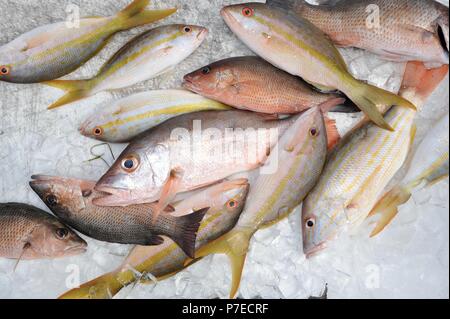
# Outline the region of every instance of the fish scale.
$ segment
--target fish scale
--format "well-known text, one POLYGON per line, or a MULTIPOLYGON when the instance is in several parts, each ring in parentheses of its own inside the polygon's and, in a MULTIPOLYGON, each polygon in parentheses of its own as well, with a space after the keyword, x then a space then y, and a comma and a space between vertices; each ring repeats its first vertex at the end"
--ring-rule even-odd
POLYGON ((85 121, 80 127, 80 131, 83 135, 107 142, 129 142, 138 135, 174 117, 188 113, 209 110, 228 110, 230 108, 223 104, 183 90, 156 90, 154 91, 144 92, 132 95, 103 106, 85 121))
MULTIPOLYGON (((84 298, 110 298, 116 294, 124 287, 138 281, 144 281, 145 274, 151 274, 161 280, 172 276, 185 268, 187 257, 179 247, 167 237, 161 245, 149 247, 137 246, 131 251, 129 255, 117 269, 82 285, 64 294, 61 298, 65 299, 84 298), (142 274, 140 278, 137 273, 142 274)), ((200 227, 196 243, 196 250, 229 231, 235 224, 245 205, 249 187, 247 180, 237 179, 239 180, 226 181, 210 187, 176 204, 174 214, 180 216, 190 211, 195 207, 210 207, 200 227), (236 205, 231 208, 229 204, 232 200, 236 205)))
POLYGON ((105 63, 96 76, 86 80, 73 81, 55 80, 44 83, 68 92, 48 108, 52 109, 96 94, 103 91, 114 90, 128 87, 140 82, 156 77, 166 72, 189 56, 202 44, 208 33, 208 29, 198 26, 176 24, 156 27, 136 37, 126 44, 113 56, 105 63))
POLYGON ((237 173, 252 170, 261 166, 267 158, 267 154, 277 142, 278 137, 286 131, 291 124, 295 122, 298 116, 279 121, 268 121, 266 117, 250 112, 232 110, 230 111, 209 111, 187 114, 174 118, 136 138, 122 153, 118 159, 103 177, 97 183, 96 189, 109 194, 95 200, 95 205, 106 206, 120 206, 145 202, 153 202, 160 199, 163 187, 170 178, 170 172, 174 170, 183 171, 177 193, 194 190, 214 183, 237 173), (130 158, 136 159, 136 169, 128 171, 123 167, 124 161, 130 158))
POLYGON ((387 59, 397 61, 405 61, 416 60, 440 65, 449 63, 448 50, 448 8, 438 2, 430 0, 342 0, 334 5, 312 5, 303 0, 267 0, 268 4, 290 10, 297 15, 307 19, 328 35, 335 44, 346 47, 350 46, 368 50, 382 56, 387 59), (438 27, 442 28, 446 43, 442 43, 438 31, 438 27), (377 11, 379 9, 379 26, 367 23, 376 23, 377 11))
POLYGON ((0 257, 14 259, 32 259, 55 258, 74 255, 84 252, 87 245, 81 238, 51 215, 35 207, 29 205, 14 203, 0 204, 0 257), (61 230, 65 232, 65 237, 57 238, 57 230, 61 230))
POLYGON ((283 134, 275 148, 265 163, 264 168, 268 169, 272 167, 272 172, 261 170, 260 174, 251 188, 247 199, 248 204, 232 231, 201 248, 197 253, 197 257, 204 257, 211 254, 225 254, 230 258, 232 271, 232 282, 230 298, 234 298, 238 291, 243 270, 251 239, 259 229, 276 222, 285 217, 298 206, 319 178, 326 160, 327 148, 327 136, 323 114, 319 108, 315 107, 303 113, 289 129, 283 134), (267 194, 269 188, 271 193, 267 194))
POLYGON ((0 80, 15 83, 33 83, 50 81, 68 74, 75 70, 91 58, 104 47, 111 36, 118 32, 159 20, 173 13, 175 9, 148 11, 144 10, 150 0, 134 0, 130 5, 116 15, 108 18, 88 18, 80 20, 80 26, 72 28, 65 22, 61 22, 39 27, 22 35, 9 43, 0 47, 0 66, 8 71, 0 73, 0 80))
MULTIPOLYGON (((410 147, 414 140, 415 130, 414 122, 416 111, 395 106, 387 112, 385 119, 396 131, 388 132, 364 121, 345 137, 329 157, 322 176, 317 184, 305 200, 303 208, 303 238, 304 250, 307 255, 311 256, 323 249, 333 240, 346 232, 350 233, 357 229, 370 213, 372 209, 383 194, 385 188, 404 164, 408 156, 410 147)), ((425 100, 446 74, 448 67, 427 71, 423 64, 410 62, 407 66, 403 82, 401 95, 415 102, 418 106, 422 106, 425 100)))
POLYGON ((370 216, 377 216, 376 225, 371 234, 372 237, 378 235, 395 217, 399 211, 399 207, 410 199, 414 189, 431 185, 438 182, 449 175, 449 117, 447 113, 440 121, 436 123, 414 153, 411 161, 407 166, 408 170, 406 175, 401 182, 385 193, 381 199, 371 211, 370 216))
POLYGON ((415 109, 414 105, 408 101, 396 95, 359 80, 350 74, 346 64, 341 54, 325 34, 313 24, 303 17, 291 13, 276 6, 271 6, 261 3, 244 3, 223 8, 221 12, 222 16, 229 27, 250 49, 275 66, 293 75, 300 77, 320 90, 329 91, 338 90, 342 92, 378 126, 388 130, 392 130, 383 117, 382 109, 395 105, 415 109))
POLYGON ((193 256, 196 234, 202 218, 207 207, 199 207, 199 210, 183 218, 176 218, 167 213, 157 214, 159 208, 154 204, 133 205, 126 207, 96 207, 92 202, 95 198, 102 195, 94 190, 95 182, 44 176, 33 176, 33 181, 29 184, 56 216, 66 223, 82 233, 98 240, 115 243, 127 244, 156 245, 164 242, 160 235, 167 236, 177 242, 188 255, 193 256))
POLYGON ((299 78, 274 67, 269 63, 256 56, 249 56, 245 57, 237 57, 218 61, 185 76, 183 86, 194 92, 240 109, 271 114, 294 114, 325 103, 336 105, 345 101, 341 96, 334 94, 322 94, 312 88, 299 78))

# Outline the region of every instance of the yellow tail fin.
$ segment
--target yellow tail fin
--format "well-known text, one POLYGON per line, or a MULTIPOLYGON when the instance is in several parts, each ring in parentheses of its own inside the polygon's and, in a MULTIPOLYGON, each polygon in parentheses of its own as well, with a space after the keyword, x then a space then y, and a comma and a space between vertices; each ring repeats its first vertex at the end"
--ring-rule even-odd
POLYGON ((232 231, 221 237, 211 242, 196 252, 196 258, 201 258, 213 254, 224 254, 228 256, 230 260, 232 271, 232 281, 230 295, 231 299, 235 298, 238 292, 242 275, 243 269, 248 251, 249 243, 251 237, 250 233, 245 232, 238 230, 232 230, 232 231))
POLYGON ((393 131, 393 129, 385 120, 383 116, 392 106, 398 106, 407 107, 416 110, 416 106, 402 97, 387 91, 365 83, 361 81, 352 78, 347 81, 347 88, 344 88, 343 92, 365 113, 370 120, 380 127, 387 130, 393 131))
POLYGON ((148 0, 134 0, 133 2, 118 14, 123 29, 127 29, 144 25, 149 24, 162 19, 172 14, 178 10, 174 8, 159 10, 145 10, 150 1, 148 0))
POLYGON ((65 105, 82 99, 87 97, 91 95, 91 91, 93 86, 90 80, 78 80, 80 81, 72 80, 55 80, 53 81, 43 82, 43 84, 57 88, 63 90, 67 92, 64 96, 48 107, 48 109, 53 109, 58 108, 65 105))
POLYGON ((99 277, 82 285, 78 288, 73 289, 65 293, 58 298, 60 299, 110 299, 120 291, 124 286, 124 285, 117 280, 115 271, 99 277))

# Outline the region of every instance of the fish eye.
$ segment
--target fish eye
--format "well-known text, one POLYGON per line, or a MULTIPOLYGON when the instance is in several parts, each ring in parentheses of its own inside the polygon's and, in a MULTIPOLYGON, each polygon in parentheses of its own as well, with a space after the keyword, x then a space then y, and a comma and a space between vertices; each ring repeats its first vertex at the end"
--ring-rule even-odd
POLYGON ((3 75, 8 75, 10 72, 10 67, 6 66, 1 66, 0 69, 0 74, 3 75))
POLYGON ((130 172, 132 172, 138 168, 139 162, 137 158, 133 156, 126 158, 122 161, 122 167, 125 171, 130 172))
POLYGON ((206 75, 210 73, 211 71, 211 67, 207 66, 208 67, 204 67, 201 72, 202 72, 202 74, 206 75))
POLYGON ((57 229, 56 229, 55 233, 57 237, 57 238, 61 239, 65 239, 68 236, 69 232, 67 229, 63 228, 59 228, 57 229))
POLYGON ((46 195, 45 201, 48 205, 53 206, 57 205, 58 204, 58 200, 56 196, 52 195, 48 195, 47 197, 46 195))
POLYGON ((104 131, 103 132, 103 128, 101 127, 95 127, 93 130, 93 134, 96 136, 102 136, 104 131))
POLYGON ((309 132, 312 137, 314 137, 318 136, 319 132, 320 131, 316 128, 314 127, 312 128, 311 128, 309 132))
POLYGON ((306 224, 306 227, 309 228, 313 228, 315 225, 315 220, 311 218, 312 219, 308 219, 305 224, 306 224))
POLYGON ((227 208, 231 209, 235 209, 238 205, 238 202, 236 200, 232 199, 228 201, 226 205, 227 207, 227 208))
POLYGON ((242 14, 246 17, 249 17, 253 16, 254 12, 252 8, 248 7, 246 7, 242 10, 242 14))
POLYGON ((189 33, 193 30, 192 29, 190 26, 185 26, 184 25, 183 30, 185 33, 189 33))

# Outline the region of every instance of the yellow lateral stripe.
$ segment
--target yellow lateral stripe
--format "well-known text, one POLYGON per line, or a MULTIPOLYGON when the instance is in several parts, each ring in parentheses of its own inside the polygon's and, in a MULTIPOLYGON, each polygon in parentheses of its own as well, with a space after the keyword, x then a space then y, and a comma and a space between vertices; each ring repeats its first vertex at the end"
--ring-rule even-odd
MULTIPOLYGON (((267 212, 271 212, 281 196, 281 195, 285 189, 287 184, 291 181, 297 172, 299 167, 302 162, 303 156, 298 156, 297 159, 291 167, 287 174, 280 182, 276 188, 272 193, 272 194, 264 204, 255 214, 253 220, 258 223, 262 221, 267 212)), ((301 149, 302 151, 306 146, 306 142, 301 149)))
POLYGON ((151 50, 161 45, 169 42, 184 34, 179 31, 170 36, 167 36, 160 40, 153 42, 150 44, 141 48, 141 49, 129 56, 124 59, 118 61, 114 64, 107 70, 104 70, 104 73, 99 74, 99 79, 104 79, 129 63, 134 61, 142 55, 151 50))
MULTIPOLYGON (((87 42, 96 41, 91 39, 97 39, 99 40, 102 36, 106 36, 108 33, 112 33, 121 28, 117 29, 112 28, 117 21, 114 19, 94 31, 88 32, 84 35, 80 36, 80 37, 68 42, 63 43, 54 47, 41 52, 32 57, 33 59, 37 60, 41 60, 58 52, 59 51, 63 51, 69 48, 76 47, 77 45, 81 45, 87 42)), ((22 65, 26 63, 30 57, 27 58, 17 63, 16 65, 22 65)))
MULTIPOLYGON (((367 154, 371 157, 368 158, 367 168, 373 166, 377 160, 377 158, 385 145, 386 146, 390 140, 390 144, 395 143, 396 139, 392 139, 394 132, 383 131, 379 131, 376 135, 373 141, 378 141, 384 134, 384 137, 381 143, 374 142, 369 144, 367 148, 363 154, 367 154), (374 147, 375 144, 378 147, 374 147)), ((361 173, 349 182, 345 192, 351 192, 354 187, 359 188, 360 186, 361 180, 363 176, 363 172, 359 172, 361 173)), ((392 127, 397 130, 398 125, 401 120, 405 120, 407 123, 407 118, 405 119, 401 113, 396 118, 396 119, 392 127)), ((396 136, 402 136, 403 131, 397 132, 396 136)), ((385 157, 381 158, 383 164, 384 163, 385 157)), ((353 162, 354 158, 349 162, 353 162)), ((391 150, 389 149, 387 153, 391 150)))
MULTIPOLYGON (((359 162, 360 154, 372 154, 369 160, 369 163, 373 161, 373 153, 377 153, 377 152, 382 150, 382 146, 386 144, 388 140, 392 137, 392 132, 377 130, 377 132, 371 140, 373 141, 377 141, 382 138, 383 134, 385 136, 384 140, 378 147, 374 147, 374 145, 378 145, 380 143, 368 143, 366 148, 363 152, 361 149, 367 144, 365 143, 360 143, 360 145, 352 154, 349 158, 343 158, 341 162, 344 162, 344 167, 340 168, 338 169, 340 170, 342 169, 345 170, 352 166, 354 162, 359 162)), ((352 176, 348 176, 349 178, 343 186, 346 187, 346 192, 350 191, 355 187, 359 187, 359 182, 362 176, 361 177, 362 171, 361 174, 352 178, 352 176)), ((402 114, 400 114, 395 117, 395 122, 393 123, 393 127, 396 128, 400 121, 404 119, 402 114)), ((336 170, 339 168, 336 167, 332 171, 336 170)))
POLYGON ((173 115, 202 110, 226 110, 230 109, 225 105, 219 106, 220 105, 215 105, 209 101, 204 101, 206 102, 180 105, 179 106, 167 107, 163 109, 149 111, 144 113, 131 116, 121 119, 120 118, 102 125, 103 129, 108 129, 117 126, 121 126, 133 122, 142 120, 153 117, 165 115, 173 115))
POLYGON ((270 22, 266 20, 262 17, 255 16, 254 19, 258 22, 268 27, 272 30, 274 30, 280 34, 285 40, 301 49, 306 51, 310 55, 315 57, 330 68, 334 68, 337 66, 331 60, 320 52, 314 49, 303 41, 285 31, 281 28, 270 22))
MULTIPOLYGON (((386 153, 391 153, 396 146, 400 138, 404 136, 404 130, 397 132, 398 133, 393 140, 390 147, 387 151, 386 153)), ((330 222, 325 225, 321 231, 323 231, 327 230, 330 225, 335 221, 337 217, 340 212, 339 210, 335 210, 331 216, 328 216, 330 220, 330 222)), ((405 120, 405 123, 406 122, 410 121, 409 117, 405 119, 401 114, 397 117, 394 127, 395 125, 395 127, 399 124, 400 120, 405 120)), ((358 189, 362 188, 361 187, 360 182, 357 178, 355 183, 355 180, 353 180, 353 183, 350 183, 351 187, 356 184, 358 189)), ((386 162, 386 157, 381 158, 381 163, 376 167, 383 167, 385 162, 386 162)), ((388 132, 384 133, 383 132, 384 135, 385 133, 388 138, 392 137, 392 133, 388 132)), ((398 158, 399 153, 395 153, 395 158, 398 158)), ((371 191, 373 189, 368 189, 367 191, 371 191)), ((379 132, 378 134, 375 136, 379 136, 379 132)), ((385 172, 383 176, 384 176, 386 172, 385 172)), ((365 190, 361 190, 359 191, 363 191, 365 190)), ((386 170, 389 170, 389 166, 388 169, 386 170)))

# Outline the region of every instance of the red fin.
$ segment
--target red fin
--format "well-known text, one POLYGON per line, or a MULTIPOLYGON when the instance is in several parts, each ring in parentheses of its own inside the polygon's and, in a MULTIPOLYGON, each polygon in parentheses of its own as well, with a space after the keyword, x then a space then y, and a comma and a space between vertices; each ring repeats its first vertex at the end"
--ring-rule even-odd
POLYGON ((325 117, 325 124, 327 132, 328 144, 328 150, 330 150, 334 148, 337 144, 340 141, 341 137, 336 126, 336 121, 327 117, 325 117))
POLYGON ((421 62, 408 62, 406 67, 401 89, 401 93, 407 90, 413 90, 417 96, 423 99, 428 98, 445 77, 448 73, 449 67, 448 65, 443 65, 442 67, 434 69, 427 69, 425 65, 421 62))

